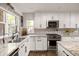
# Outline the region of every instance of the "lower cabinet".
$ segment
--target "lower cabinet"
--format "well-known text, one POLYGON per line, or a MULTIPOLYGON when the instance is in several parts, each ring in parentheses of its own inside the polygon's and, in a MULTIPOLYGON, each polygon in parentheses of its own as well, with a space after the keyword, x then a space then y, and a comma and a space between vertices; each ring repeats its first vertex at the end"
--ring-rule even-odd
POLYGON ((41 50, 47 50, 47 37, 45 36, 32 36, 31 39, 31 50, 36 50, 34 51, 38 50, 36 51, 41 50))
POLYGON ((29 36, 27 39, 26 37, 25 46, 25 55, 28 56, 31 49, 30 46, 31 45, 30 40, 31 40, 29 36))
POLYGON ((41 37, 35 37, 35 42, 36 40, 35 44, 36 42, 36 50, 43 50, 44 47, 43 44, 44 43, 41 37))
POLYGON ((58 52, 58 56, 73 56, 70 52, 65 49, 59 44, 57 44, 58 51, 56 52, 58 52))
POLYGON ((47 37, 44 37, 42 38, 43 42, 43 50, 47 50, 47 37))
POLYGON ((35 51, 35 38, 36 37, 32 36, 30 38, 30 50, 35 51))
POLYGON ((24 43, 20 45, 19 48, 19 56, 25 56, 25 49, 26 51, 25 47, 25 43, 24 43))
POLYGON ((24 42, 21 43, 19 47, 19 56, 28 56, 31 48, 30 47, 31 43, 30 45, 30 39, 31 38, 27 37, 24 42))

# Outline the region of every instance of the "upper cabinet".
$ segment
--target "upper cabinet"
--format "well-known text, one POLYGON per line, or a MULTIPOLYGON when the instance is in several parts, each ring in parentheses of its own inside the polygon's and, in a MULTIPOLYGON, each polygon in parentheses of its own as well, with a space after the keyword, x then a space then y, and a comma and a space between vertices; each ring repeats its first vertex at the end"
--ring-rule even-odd
POLYGON ((40 24, 41 18, 41 14, 35 14, 34 24, 34 28, 40 28, 41 26, 41 22, 40 24))
POLYGON ((59 28, 64 28, 65 26, 65 22, 64 24, 65 19, 64 21, 65 15, 64 13, 59 13, 59 28))
POLYGON ((76 28, 77 27, 76 18, 77 14, 76 13, 72 13, 71 11, 70 17, 71 15, 70 19, 71 21, 70 22, 71 26, 69 27, 73 28, 76 28))
POLYGON ((79 13, 76 13, 75 19, 73 20, 75 20, 76 28, 79 28, 79 13))
POLYGON ((53 20, 59 20, 59 28, 79 28, 79 13, 73 12, 59 12, 55 13, 56 12, 52 13, 36 13, 35 15, 35 19, 34 23, 35 21, 34 25, 36 29, 37 27, 39 29, 48 27, 48 21, 53 20))
POLYGON ((65 12, 64 15, 64 20, 63 18, 64 25, 63 23, 64 27, 65 28, 70 28, 70 13, 69 12, 65 12))
POLYGON ((47 26, 47 20, 46 16, 47 18, 46 14, 42 14, 41 17, 40 24, 40 28, 46 28, 47 26))
POLYGON ((58 14, 54 13, 36 13, 35 16, 34 24, 34 28, 40 29, 44 29, 44 28, 48 27, 48 21, 53 20, 60 20, 58 18, 58 14))
POLYGON ((79 13, 77 12, 71 12, 71 16, 70 20, 71 18, 70 25, 71 23, 71 28, 79 28, 79 13))
POLYGON ((46 19, 47 16, 45 14, 37 13, 35 14, 34 27, 34 28, 41 29, 46 28, 47 24, 46 21, 47 17, 46 19))

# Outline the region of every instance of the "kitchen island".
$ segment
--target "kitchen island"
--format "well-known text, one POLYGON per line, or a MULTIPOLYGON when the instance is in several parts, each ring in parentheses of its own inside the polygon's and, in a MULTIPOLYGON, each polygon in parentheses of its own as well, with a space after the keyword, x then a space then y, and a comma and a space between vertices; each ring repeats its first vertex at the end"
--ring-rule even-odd
POLYGON ((58 48, 57 46, 58 50, 58 56, 79 56, 79 41, 59 41, 57 42, 58 48))

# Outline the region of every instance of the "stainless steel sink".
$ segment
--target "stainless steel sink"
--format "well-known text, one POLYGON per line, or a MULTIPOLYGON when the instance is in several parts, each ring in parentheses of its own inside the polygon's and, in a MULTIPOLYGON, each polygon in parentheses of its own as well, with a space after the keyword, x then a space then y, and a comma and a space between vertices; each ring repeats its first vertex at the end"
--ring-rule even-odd
MULTIPOLYGON (((13 43, 18 43, 24 40, 26 38, 20 38, 16 40, 13 40, 13 43)), ((12 41, 9 41, 9 43, 12 43, 12 41)))

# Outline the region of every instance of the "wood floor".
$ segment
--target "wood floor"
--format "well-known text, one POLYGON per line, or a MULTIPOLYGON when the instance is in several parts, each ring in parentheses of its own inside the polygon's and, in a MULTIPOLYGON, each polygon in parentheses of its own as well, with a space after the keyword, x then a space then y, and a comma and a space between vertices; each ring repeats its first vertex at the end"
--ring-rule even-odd
POLYGON ((29 56, 57 56, 57 51, 56 50, 53 50, 49 51, 30 51, 29 56))

